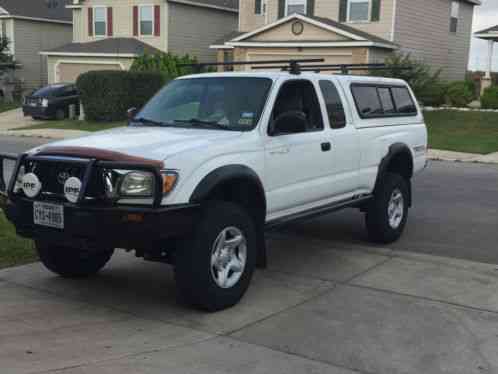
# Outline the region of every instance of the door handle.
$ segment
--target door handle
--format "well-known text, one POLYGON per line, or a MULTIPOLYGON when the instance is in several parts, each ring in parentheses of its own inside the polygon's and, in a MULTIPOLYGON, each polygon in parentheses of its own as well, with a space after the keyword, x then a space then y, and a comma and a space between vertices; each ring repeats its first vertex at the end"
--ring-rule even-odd
POLYGON ((323 152, 327 152, 331 150, 331 143, 329 142, 323 142, 325 143, 321 143, 321 148, 323 152))
POLYGON ((271 150, 268 152, 272 155, 277 155, 288 154, 290 152, 290 148, 284 147, 285 148, 280 148, 273 150, 271 150))

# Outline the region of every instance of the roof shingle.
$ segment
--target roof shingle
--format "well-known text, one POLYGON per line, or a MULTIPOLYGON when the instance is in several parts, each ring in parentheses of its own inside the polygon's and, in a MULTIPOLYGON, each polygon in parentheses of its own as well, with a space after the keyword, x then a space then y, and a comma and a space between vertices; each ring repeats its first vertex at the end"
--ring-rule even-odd
POLYGON ((63 54, 72 53, 77 54, 81 53, 90 54, 113 54, 117 55, 121 54, 126 55, 141 55, 145 53, 152 54, 162 53, 161 51, 139 40, 132 38, 109 38, 98 41, 83 43, 72 43, 44 52, 50 54, 65 53, 63 54))
POLYGON ((58 21, 72 22, 72 10, 66 8, 66 5, 70 3, 70 0, 0 0, 0 7, 6 11, 8 15, 13 16, 34 18, 58 21))

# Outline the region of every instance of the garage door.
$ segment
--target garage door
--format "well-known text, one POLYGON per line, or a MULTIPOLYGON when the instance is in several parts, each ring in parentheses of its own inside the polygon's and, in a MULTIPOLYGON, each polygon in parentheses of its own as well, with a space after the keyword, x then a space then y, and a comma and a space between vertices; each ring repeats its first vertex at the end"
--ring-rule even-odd
POLYGON ((352 53, 348 53, 332 55, 322 54, 310 54, 288 53, 270 54, 261 53, 253 52, 255 53, 248 52, 248 61, 268 61, 296 59, 325 59, 324 64, 352 64, 353 60, 352 53))
POLYGON ((100 70, 121 70, 121 66, 118 64, 92 64, 70 63, 61 63, 58 67, 58 82, 75 82, 79 75, 89 71, 100 70))

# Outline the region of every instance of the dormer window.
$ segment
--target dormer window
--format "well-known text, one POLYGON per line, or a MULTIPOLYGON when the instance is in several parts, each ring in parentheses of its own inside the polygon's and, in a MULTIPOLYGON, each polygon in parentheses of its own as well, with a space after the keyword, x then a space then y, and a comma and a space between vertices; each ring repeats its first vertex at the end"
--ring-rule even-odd
POLYGON ((140 6, 140 35, 143 36, 152 36, 154 33, 154 10, 153 6, 147 6, 149 5, 145 6, 140 6))
POLYGON ((348 14, 347 18, 348 22, 368 22, 370 19, 370 0, 348 0, 348 6, 347 10, 348 14))
POLYGON ((294 14, 306 14, 307 4, 307 0, 286 0, 285 8, 286 12, 285 14, 286 16, 294 14))
POLYGON ((95 7, 94 10, 94 24, 95 36, 98 37, 105 37, 107 34, 107 8, 105 7, 95 7))

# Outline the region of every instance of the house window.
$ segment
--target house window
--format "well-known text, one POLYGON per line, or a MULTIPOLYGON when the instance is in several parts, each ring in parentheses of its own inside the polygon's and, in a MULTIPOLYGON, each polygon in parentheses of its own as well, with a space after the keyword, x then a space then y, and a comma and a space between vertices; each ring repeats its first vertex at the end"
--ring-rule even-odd
POLYGON ((153 35, 154 31, 154 10, 153 6, 141 6, 140 9, 140 35, 145 36, 149 36, 153 35))
POLYGON ((285 8, 286 12, 286 16, 289 15, 297 13, 300 14, 306 14, 307 2, 307 0, 286 0, 286 6, 285 8))
POLYGON ((95 36, 99 37, 106 36, 107 32, 107 8, 105 7, 97 7, 95 8, 94 9, 94 24, 95 36))
POLYGON ((348 9, 347 7, 348 14, 347 18, 349 22, 364 22, 370 20, 370 0, 348 0, 348 9))
POLYGON ((450 28, 450 32, 455 33, 457 32, 458 26, 459 13, 460 7, 460 3, 457 1, 452 1, 451 5, 451 9, 450 28))

